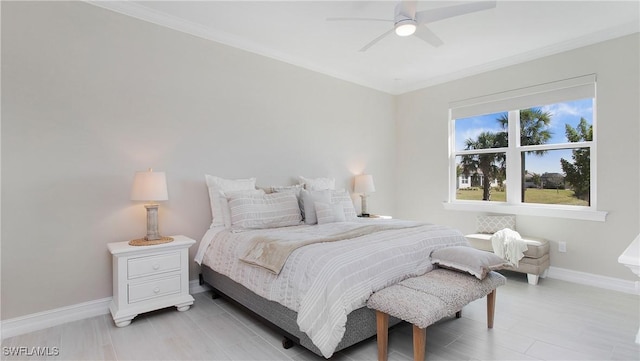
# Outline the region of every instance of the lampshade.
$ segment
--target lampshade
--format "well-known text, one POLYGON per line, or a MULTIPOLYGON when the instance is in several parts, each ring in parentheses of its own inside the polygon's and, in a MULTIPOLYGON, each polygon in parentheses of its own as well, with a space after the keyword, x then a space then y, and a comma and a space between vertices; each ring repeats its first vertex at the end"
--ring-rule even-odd
POLYGON ((370 193, 375 192, 375 188, 372 175, 359 175, 355 177, 354 192, 357 193, 370 193))
POLYGON ((154 172, 151 168, 147 171, 135 173, 131 194, 131 200, 138 201, 161 201, 168 200, 168 193, 165 172, 154 172))

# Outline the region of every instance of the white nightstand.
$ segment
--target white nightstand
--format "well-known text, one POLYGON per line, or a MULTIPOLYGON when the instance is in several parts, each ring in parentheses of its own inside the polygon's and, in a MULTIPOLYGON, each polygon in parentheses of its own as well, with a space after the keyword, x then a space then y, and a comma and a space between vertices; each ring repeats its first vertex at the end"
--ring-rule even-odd
POLYGON ((141 313, 172 306, 177 307, 178 311, 187 311, 195 300, 189 293, 189 260, 188 249, 196 241, 185 236, 177 235, 172 242, 148 246, 130 246, 127 241, 123 242, 109 243, 108 248, 113 256, 113 300, 110 305, 110 311, 116 326, 121 327, 129 325, 132 319, 141 313))

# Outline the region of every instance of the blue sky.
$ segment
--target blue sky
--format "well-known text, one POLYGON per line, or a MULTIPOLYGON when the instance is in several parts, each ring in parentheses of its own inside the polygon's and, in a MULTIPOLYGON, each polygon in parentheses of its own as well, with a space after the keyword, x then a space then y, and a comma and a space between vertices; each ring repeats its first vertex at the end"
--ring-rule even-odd
MULTIPOLYGON (((593 123, 593 99, 584 99, 582 100, 571 101, 542 106, 542 110, 551 114, 551 123, 549 129, 552 133, 552 137, 548 144, 568 142, 565 133, 565 124, 569 124, 574 128, 579 122, 581 117, 585 118, 589 124, 593 123)), ((491 132, 498 132, 502 130, 499 124, 496 120, 502 113, 494 113, 494 114, 458 119, 455 124, 456 132, 455 136, 456 150, 460 150, 464 149, 464 143, 467 138, 475 139, 481 133, 486 131, 491 132)), ((563 173, 559 162, 561 157, 571 161, 571 150, 559 150, 557 151, 551 151, 541 157, 537 156, 528 156, 526 160, 526 169, 530 172, 541 174, 547 172, 563 173)))

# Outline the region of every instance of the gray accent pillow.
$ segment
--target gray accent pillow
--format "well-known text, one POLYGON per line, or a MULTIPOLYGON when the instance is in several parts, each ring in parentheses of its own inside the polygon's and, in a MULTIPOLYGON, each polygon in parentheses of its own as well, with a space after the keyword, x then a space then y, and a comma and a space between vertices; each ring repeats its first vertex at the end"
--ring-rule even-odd
POLYGON ((507 264, 505 260, 492 253, 465 246, 455 246, 437 249, 431 253, 432 264, 437 265, 440 267, 468 273, 481 280, 485 278, 490 271, 497 270, 504 268, 507 264))

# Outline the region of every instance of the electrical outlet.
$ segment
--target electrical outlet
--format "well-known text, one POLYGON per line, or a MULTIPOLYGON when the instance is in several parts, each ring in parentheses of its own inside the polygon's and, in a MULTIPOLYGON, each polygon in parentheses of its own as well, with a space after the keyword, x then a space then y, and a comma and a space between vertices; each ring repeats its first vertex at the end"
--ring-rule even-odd
POLYGON ((559 252, 565 253, 567 251, 566 248, 566 242, 562 241, 560 242, 559 243, 559 249, 558 247, 559 252))

